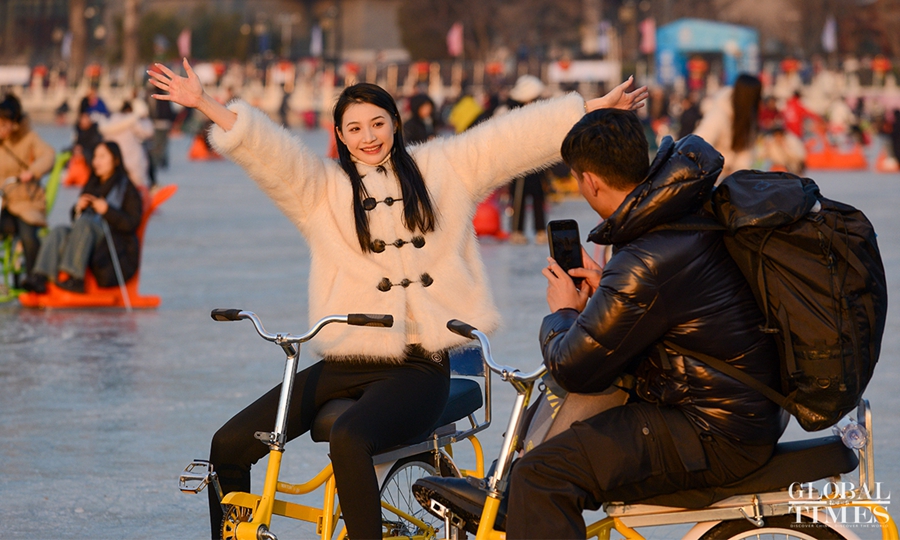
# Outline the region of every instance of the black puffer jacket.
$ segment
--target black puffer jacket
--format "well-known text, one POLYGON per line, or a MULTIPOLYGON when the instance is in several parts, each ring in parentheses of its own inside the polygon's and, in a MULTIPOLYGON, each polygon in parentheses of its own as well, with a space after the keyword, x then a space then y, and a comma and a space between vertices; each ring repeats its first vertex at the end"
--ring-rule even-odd
POLYGON ((633 190, 615 213, 589 235, 592 241, 615 246, 614 254, 604 269, 601 284, 581 314, 568 308, 545 317, 540 334, 545 363, 556 380, 569 391, 586 393, 604 390, 623 372, 637 375, 639 396, 649 401, 680 407, 697 425, 754 445, 774 443, 781 434, 780 409, 762 395, 697 360, 668 350, 668 365, 660 359, 657 347, 663 340, 725 361, 776 388, 780 371, 774 341, 758 329, 764 321, 744 278, 728 254, 719 231, 650 230, 702 211, 724 162, 721 156, 700 137, 689 136, 674 144, 670 137, 664 141, 645 181, 633 190))
MULTIPOLYGON (((116 208, 111 205, 103 217, 108 224, 123 275, 123 279, 127 282, 138 271, 140 260, 140 245, 137 233, 143 214, 142 195, 127 177, 114 177, 102 183, 95 175, 91 175, 81 194, 89 194, 105 198, 117 183, 125 182, 125 194, 120 208, 116 208)), ((98 244, 91 255, 89 267, 100 287, 113 287, 119 285, 108 243, 104 241, 98 244)), ((74 205, 70 216, 75 217, 74 205)))

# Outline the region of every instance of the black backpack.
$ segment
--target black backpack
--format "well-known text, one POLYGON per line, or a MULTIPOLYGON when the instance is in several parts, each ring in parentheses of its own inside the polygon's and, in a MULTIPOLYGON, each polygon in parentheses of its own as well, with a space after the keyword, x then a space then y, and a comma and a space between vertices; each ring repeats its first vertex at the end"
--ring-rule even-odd
POLYGON ((885 274, 873 227, 862 212, 851 206, 824 198, 813 180, 785 173, 744 170, 736 172, 722 181, 712 194, 712 209, 718 224, 681 221, 670 228, 725 228, 724 245, 747 279, 767 322, 760 330, 775 335, 781 359, 783 393, 779 393, 723 361, 665 343, 680 353, 692 356, 762 392, 793 415, 806 431, 822 430, 834 424, 858 405, 879 357, 887 310, 887 291, 885 274))

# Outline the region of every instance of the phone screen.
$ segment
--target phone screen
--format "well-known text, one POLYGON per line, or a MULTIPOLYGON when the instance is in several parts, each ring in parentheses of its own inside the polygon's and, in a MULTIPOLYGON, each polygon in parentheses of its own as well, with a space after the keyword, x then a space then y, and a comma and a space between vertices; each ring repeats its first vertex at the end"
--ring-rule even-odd
MULTIPOLYGON (((548 223, 548 231, 550 250, 550 254, 565 271, 575 268, 583 267, 582 251, 577 223, 573 220, 559 220, 548 223)), ((577 287, 581 284, 582 278, 572 278, 577 287)))

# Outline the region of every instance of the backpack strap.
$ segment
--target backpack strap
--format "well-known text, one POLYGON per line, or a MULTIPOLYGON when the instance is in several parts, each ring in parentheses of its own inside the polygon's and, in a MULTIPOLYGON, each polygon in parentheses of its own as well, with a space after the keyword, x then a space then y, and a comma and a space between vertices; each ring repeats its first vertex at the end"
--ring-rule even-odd
POLYGON ((723 361, 708 355, 688 350, 668 341, 663 341, 664 345, 684 356, 688 356, 704 363, 716 370, 756 390, 772 401, 778 404, 783 408, 787 409, 787 398, 783 395, 746 373, 723 361))
MULTIPOLYGON (((869 283, 871 279, 871 274, 865 265, 840 235, 834 235, 829 239, 832 245, 860 275, 865 283, 869 283)), ((875 325, 876 317, 873 301, 871 295, 863 295, 865 311, 871 325, 875 325)), ((875 344, 873 340, 870 340, 869 347, 870 358, 875 358, 875 344)), ((845 227, 845 234, 849 234, 845 227)))

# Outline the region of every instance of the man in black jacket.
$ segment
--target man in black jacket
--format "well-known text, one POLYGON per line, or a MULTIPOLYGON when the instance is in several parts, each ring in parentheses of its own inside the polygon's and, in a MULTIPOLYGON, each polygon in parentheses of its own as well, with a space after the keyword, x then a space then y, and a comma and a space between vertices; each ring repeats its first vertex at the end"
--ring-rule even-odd
POLYGON ((527 453, 512 471, 507 528, 508 538, 586 538, 582 511, 609 501, 633 502, 686 489, 728 484, 749 474, 768 460, 783 429, 779 408, 759 393, 676 350, 693 351, 719 358, 773 387, 780 377, 775 341, 758 329, 764 320, 747 283, 725 249, 720 231, 679 230, 663 226, 702 212, 723 163, 722 156, 700 138, 691 135, 674 144, 671 138, 664 140, 653 163, 648 165, 648 146, 637 117, 632 112, 601 110, 588 114, 568 133, 561 153, 578 180, 582 195, 605 221, 588 236, 593 243, 612 244, 615 252, 603 269, 585 256, 585 268, 564 272, 553 260, 543 272, 548 280, 547 300, 552 313, 545 318, 539 335, 545 364, 556 381, 569 392, 588 393, 604 391, 625 373, 637 380, 628 402, 576 424, 527 453), (585 278, 580 292, 569 276, 585 278))

